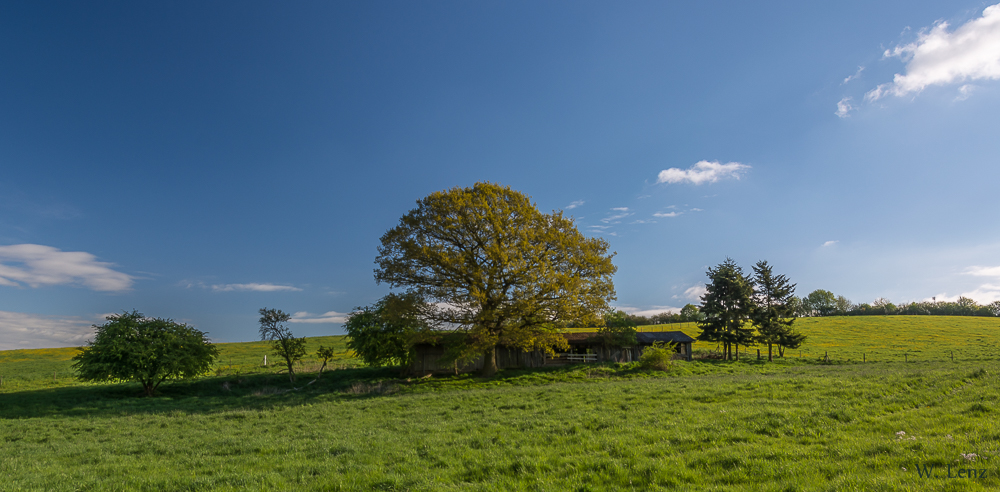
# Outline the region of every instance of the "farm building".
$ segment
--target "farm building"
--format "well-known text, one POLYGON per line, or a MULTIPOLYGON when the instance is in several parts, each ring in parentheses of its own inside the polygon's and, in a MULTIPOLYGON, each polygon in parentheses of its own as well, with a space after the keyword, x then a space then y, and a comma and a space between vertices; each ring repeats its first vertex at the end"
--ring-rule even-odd
MULTIPOLYGON (((530 368, 581 362, 629 362, 637 360, 644 349, 657 342, 674 343, 677 351, 684 359, 690 361, 694 339, 679 331, 669 332, 645 332, 636 334, 637 342, 636 346, 607 348, 594 340, 596 333, 590 332, 564 334, 571 348, 566 353, 558 353, 554 357, 540 350, 528 351, 502 346, 497 348, 497 369, 512 368, 530 368)), ((419 343, 414 346, 415 355, 409 369, 413 374, 420 375, 443 373, 473 372, 481 369, 483 364, 482 357, 463 365, 441 361, 445 355, 445 349, 441 344, 419 343)))

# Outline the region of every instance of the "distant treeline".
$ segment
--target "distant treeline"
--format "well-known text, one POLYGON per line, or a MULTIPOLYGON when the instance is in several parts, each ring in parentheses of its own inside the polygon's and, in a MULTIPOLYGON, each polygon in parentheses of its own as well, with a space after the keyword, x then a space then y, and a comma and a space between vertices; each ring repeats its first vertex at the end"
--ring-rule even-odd
POLYGON ((930 301, 895 304, 883 298, 877 299, 871 303, 854 303, 842 296, 837 296, 827 290, 817 290, 804 297, 793 299, 793 311, 797 317, 830 316, 902 315, 933 315, 1000 317, 1000 300, 983 306, 971 299, 962 296, 955 302, 943 302, 930 301))
MULTIPOLYGON (((953 302, 935 302, 931 301, 894 304, 883 298, 877 299, 871 303, 854 303, 843 296, 838 296, 826 290, 817 290, 804 297, 793 297, 790 303, 794 317, 848 316, 889 315, 926 315, 1000 317, 1000 300, 983 306, 972 299, 962 297, 953 302)), ((617 316, 627 318, 630 325, 637 326, 700 321, 706 317, 700 311, 699 306, 688 304, 678 313, 662 313, 646 316, 616 312, 617 316)))

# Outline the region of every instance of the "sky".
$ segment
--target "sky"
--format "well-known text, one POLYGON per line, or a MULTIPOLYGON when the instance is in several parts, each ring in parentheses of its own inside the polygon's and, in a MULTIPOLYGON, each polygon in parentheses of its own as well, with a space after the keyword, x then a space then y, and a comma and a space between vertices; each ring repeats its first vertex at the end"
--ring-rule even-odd
POLYGON ((1000 228, 997 221, 1000 164, 1000 5, 973 1, 795 2, 608 2, 530 1, 204 2, 0 2, 0 349, 82 345, 108 314, 131 310, 188 323, 220 342, 256 340, 260 307, 294 312, 291 328, 299 337, 340 334, 345 314, 390 292, 372 278, 379 237, 429 193, 490 180, 528 194, 543 213, 563 209, 586 235, 607 239, 615 253, 617 308, 651 314, 697 302, 709 268, 731 257, 746 270, 762 259, 796 283, 799 296, 821 288, 857 302, 951 300, 963 295, 984 303, 1000 299, 1000 228))

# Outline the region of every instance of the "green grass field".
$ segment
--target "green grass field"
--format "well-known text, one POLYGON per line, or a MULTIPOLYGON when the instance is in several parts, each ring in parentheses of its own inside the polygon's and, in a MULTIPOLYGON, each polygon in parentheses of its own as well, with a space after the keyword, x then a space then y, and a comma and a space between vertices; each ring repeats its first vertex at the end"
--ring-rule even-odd
MULTIPOLYGON (((792 326, 809 337, 801 349, 791 350, 786 353, 787 358, 819 358, 828 354, 832 360, 889 362, 900 361, 939 361, 962 360, 1000 360, 1000 318, 945 316, 866 316, 858 317, 798 318, 792 326)), ((641 331, 679 330, 695 338, 700 332, 696 323, 681 323, 673 325, 654 325, 639 327, 641 331)), ((766 346, 752 348, 754 358, 757 348, 766 356, 766 346)), ((703 343, 696 343, 695 348, 715 348, 703 343)))
MULTIPOLYGON (((312 352, 319 343, 338 343, 338 368, 307 387, 314 374, 302 374, 294 389, 276 366, 262 367, 264 344, 224 344, 215 375, 188 382, 163 385, 160 397, 144 398, 136 385, 85 385, 58 374, 67 370, 73 349, 0 352, 0 374, 6 378, 0 393, 0 490, 859 490, 993 490, 1000 487, 1000 423, 1000 363, 983 350, 978 358, 957 356, 967 338, 997 344, 1000 325, 995 319, 890 317, 799 320, 810 338, 802 356, 770 363, 753 360, 679 362, 671 373, 646 373, 630 365, 581 365, 533 371, 504 371, 495 378, 483 379, 468 375, 406 380, 393 369, 357 368, 339 337, 310 340, 312 352), (896 353, 899 340, 918 355, 907 364, 889 357, 862 365, 850 350, 896 353), (975 478, 946 478, 968 468, 977 470, 975 478), (916 468, 934 467, 933 478, 921 478, 916 468), (865 337, 876 327, 898 335, 865 337), (819 364, 816 358, 829 350, 833 364, 819 364), (957 362, 939 357, 954 349, 957 362), (848 339, 867 343, 855 349, 848 339)), ((307 361, 300 370, 313 370, 314 361, 307 361)))

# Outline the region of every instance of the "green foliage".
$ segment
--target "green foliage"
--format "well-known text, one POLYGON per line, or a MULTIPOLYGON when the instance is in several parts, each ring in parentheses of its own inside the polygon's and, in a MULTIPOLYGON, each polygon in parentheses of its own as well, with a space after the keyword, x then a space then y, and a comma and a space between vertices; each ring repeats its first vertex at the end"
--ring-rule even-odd
POLYGON ((460 358, 484 356, 483 374, 496 372, 495 349, 498 344, 530 350, 566 346, 559 329, 562 324, 585 325, 599 321, 598 316, 615 297, 612 276, 616 270, 606 241, 599 238, 588 238, 577 230, 572 220, 558 211, 548 214, 541 213, 526 195, 496 184, 478 182, 472 187, 436 192, 418 201, 418 206, 400 219, 400 224, 382 235, 375 275, 377 282, 406 288, 407 292, 424 301, 418 317, 430 324, 455 327, 466 335, 458 349, 460 358))
POLYGON ((711 283, 706 285, 706 292, 703 296, 700 311, 707 317, 698 324, 702 331, 698 336, 698 340, 722 343, 726 359, 732 358, 732 346, 747 345, 754 342, 753 327, 748 322, 754 307, 752 283, 745 277, 741 268, 732 259, 728 258, 714 269, 710 268, 707 273, 711 283))
POLYGON ((294 363, 306 355, 306 343, 305 338, 296 338, 285 324, 291 319, 290 315, 280 310, 263 308, 258 311, 261 316, 259 320, 260 327, 259 332, 262 341, 271 341, 273 350, 285 360, 290 382, 295 382, 294 363))
POLYGON ((676 352, 674 344, 670 344, 661 342, 654 342, 651 346, 644 349, 639 359, 639 367, 645 370, 651 370, 666 371, 670 370, 673 364, 673 356, 676 352))
POLYGON ((599 327, 594 341, 601 344, 606 347, 628 347, 637 345, 636 332, 636 323, 628 314, 620 310, 616 310, 604 314, 604 325, 599 327))
POLYGON ((805 337, 793 331, 792 326, 795 320, 791 303, 794 298, 794 292, 795 284, 791 284, 785 275, 774 275, 773 268, 765 261, 759 261, 753 268, 754 306, 751 317, 754 325, 758 331, 757 340, 768 346, 768 361, 772 360, 772 347, 776 344, 783 348, 798 348, 804 341, 805 337))
POLYGON ((371 306, 358 308, 349 315, 344 325, 345 330, 349 336, 348 347, 369 366, 399 365, 405 369, 409 365, 412 354, 412 344, 418 334, 427 331, 427 326, 418 318, 419 302, 414 295, 402 295, 390 294, 371 306))
POLYGON ((135 381, 141 384, 147 396, 151 396, 164 380, 190 378, 207 373, 218 353, 204 333, 185 324, 176 323, 169 319, 148 318, 134 310, 130 313, 114 314, 107 317, 105 325, 95 326, 96 331, 95 338, 75 357, 73 366, 80 380, 94 382, 114 382, 135 381))
POLYGON ((819 289, 810 293, 803 300, 804 309, 812 315, 819 316, 829 316, 834 314, 837 309, 837 298, 832 292, 825 290, 819 289))
POLYGON ((705 318, 704 314, 700 312, 699 307, 689 303, 680 309, 680 318, 678 321, 684 322, 691 321, 700 321, 705 318))

